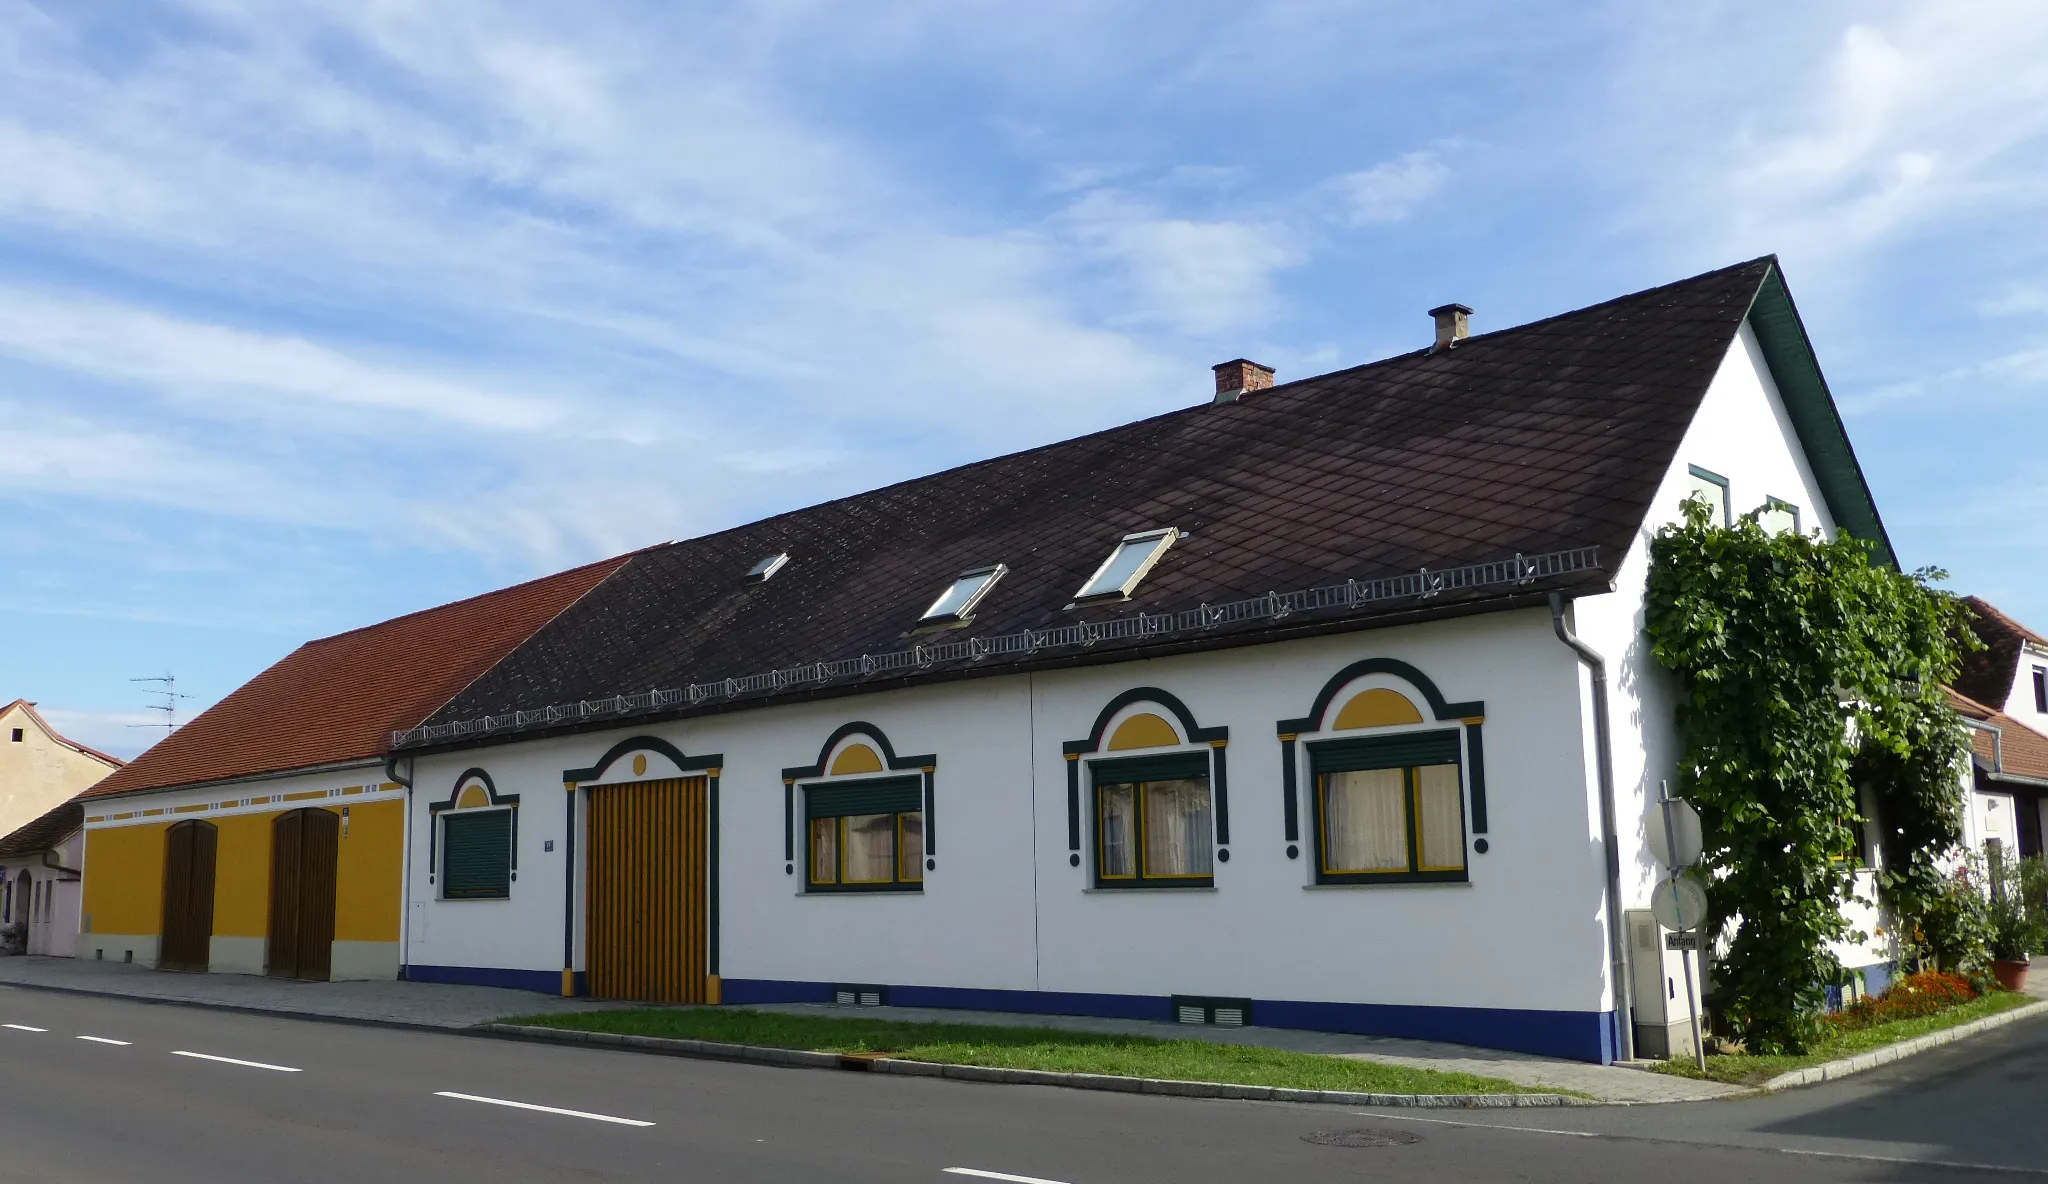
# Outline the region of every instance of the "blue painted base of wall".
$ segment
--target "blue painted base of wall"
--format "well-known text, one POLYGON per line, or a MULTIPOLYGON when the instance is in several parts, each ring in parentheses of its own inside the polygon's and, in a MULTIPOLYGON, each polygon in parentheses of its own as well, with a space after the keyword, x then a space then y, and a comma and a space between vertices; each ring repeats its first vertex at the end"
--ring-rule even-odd
MULTIPOLYGON (((1443 1041, 1601 1063, 1615 1059, 1617 1013, 1579 1012, 1312 1002, 1254 999, 1251 1022, 1259 1026, 1443 1041)), ((1077 1015, 1170 1022, 1174 1019, 1170 997, 890 985, 884 987, 884 1002, 889 1005, 1045 1014, 1077 1015)), ((833 1001, 833 983, 725 978, 722 995, 726 1003, 828 1003, 833 1001)))
MULTIPOLYGON (((534 991, 556 996, 560 995, 562 982, 560 970, 540 971, 474 967, 424 965, 415 964, 401 968, 400 977, 406 981, 499 987, 534 991)), ((585 972, 576 972, 574 984, 575 995, 582 996, 587 993, 585 972)))

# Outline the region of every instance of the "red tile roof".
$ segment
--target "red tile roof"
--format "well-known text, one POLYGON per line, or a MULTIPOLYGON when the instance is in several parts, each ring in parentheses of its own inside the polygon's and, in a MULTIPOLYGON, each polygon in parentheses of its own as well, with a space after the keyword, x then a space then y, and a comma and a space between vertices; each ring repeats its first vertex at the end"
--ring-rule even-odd
POLYGON ((36 704, 25 699, 17 699, 12 703, 0 709, 0 717, 19 707, 37 723, 39 727, 59 743, 117 769, 126 763, 121 759, 65 737, 49 724, 36 710, 36 704))
POLYGON ((1972 741, 1979 765, 1995 778, 2001 773, 2048 782, 2048 738, 2013 717, 1950 689, 1950 704, 1965 717, 1992 725, 2000 731, 1997 738, 1981 729, 1972 729, 1972 741))
POLYGON ((385 752, 392 732, 420 722, 627 561, 622 556, 305 644, 80 796, 95 797, 376 758, 385 752))

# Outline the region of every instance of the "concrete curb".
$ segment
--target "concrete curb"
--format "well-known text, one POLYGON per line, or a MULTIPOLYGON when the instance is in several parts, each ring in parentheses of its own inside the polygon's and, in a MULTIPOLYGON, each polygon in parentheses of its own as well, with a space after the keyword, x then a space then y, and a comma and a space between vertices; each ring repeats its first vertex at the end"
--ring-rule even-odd
POLYGON ((185 1007, 271 1018, 460 1035, 473 1033, 474 1026, 437 1024, 388 1018, 322 1013, 257 1005, 126 993, 62 985, 0 980, 0 989, 11 988, 114 1000, 156 1006, 185 1007))
POLYGON ((2021 1006, 2002 1013, 1876 1049, 1866 1053, 1783 1074, 1763 1083, 1759 1088, 1765 1091, 1776 1091, 1833 1080, 1867 1071, 1922 1052, 2048 1012, 2048 1000, 2021 1006))
POLYGON ((792 1050, 683 1039, 669 1039, 491 1022, 470 1031, 529 1041, 627 1049, 676 1056, 810 1068, 837 1069, 1006 1084, 1021 1084, 1169 1096, 1385 1107, 1454 1108, 1507 1108, 1591 1106, 1602 1102, 1559 1094, 1392 1095, 1347 1091, 1327 1091, 929 1063, 887 1057, 792 1050))

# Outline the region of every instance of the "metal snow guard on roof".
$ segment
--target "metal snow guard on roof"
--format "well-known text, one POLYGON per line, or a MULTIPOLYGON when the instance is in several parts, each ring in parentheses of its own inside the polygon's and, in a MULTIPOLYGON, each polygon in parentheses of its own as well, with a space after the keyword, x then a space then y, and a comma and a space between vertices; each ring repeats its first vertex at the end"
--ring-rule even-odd
POLYGON ((922 670, 944 662, 1090 646, 1109 640, 1165 638, 1247 621, 1283 619, 1293 614, 1328 609, 1348 609, 1396 598, 1431 599, 1447 592, 1491 586, 1523 586, 1542 579, 1599 569, 1598 547, 1582 547, 1531 556, 1522 555, 1437 571, 1426 568, 1402 575, 1335 584, 1158 614, 1145 614, 910 648, 842 660, 798 665, 740 677, 504 713, 392 732, 392 748, 498 733, 731 699, 754 692, 773 692, 884 673, 922 670))

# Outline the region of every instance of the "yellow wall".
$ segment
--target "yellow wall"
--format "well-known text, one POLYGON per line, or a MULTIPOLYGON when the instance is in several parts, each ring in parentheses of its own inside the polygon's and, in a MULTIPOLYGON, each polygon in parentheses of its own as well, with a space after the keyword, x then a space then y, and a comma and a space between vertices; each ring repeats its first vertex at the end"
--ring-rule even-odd
POLYGON ((217 827, 217 839, 213 931, 217 936, 267 938, 273 820, 276 814, 224 816, 209 820, 217 827))
POLYGON ((336 941, 398 942, 403 890, 402 855, 405 815, 402 800, 350 805, 349 833, 339 844, 335 937, 336 941))
MULTIPOLYGON (((349 802, 348 834, 338 844, 335 940, 397 943, 402 908, 404 804, 400 799, 377 802, 349 802)), ((166 822, 88 830, 84 906, 96 933, 146 935, 161 932, 166 822)), ((218 936, 267 938, 273 826, 281 811, 208 818, 218 829, 213 931, 218 936)), ((322 806, 339 815, 341 805, 322 806)))
POLYGON ((91 933, 121 935, 152 935, 161 931, 166 822, 88 831, 82 915, 91 919, 91 933))

